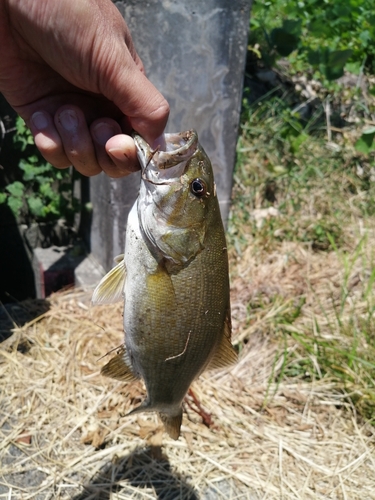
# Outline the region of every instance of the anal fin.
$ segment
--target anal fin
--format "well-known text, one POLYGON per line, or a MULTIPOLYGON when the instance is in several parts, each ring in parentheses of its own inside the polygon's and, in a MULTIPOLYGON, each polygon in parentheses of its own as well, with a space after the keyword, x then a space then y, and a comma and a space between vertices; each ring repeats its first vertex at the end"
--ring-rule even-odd
POLYGON ((171 416, 165 413, 159 413, 159 416, 163 424, 166 431, 171 438, 175 440, 179 439, 180 433, 180 426, 181 428, 183 413, 181 408, 180 411, 176 416, 171 416))
POLYGON ((135 381, 138 377, 132 372, 130 360, 125 347, 122 347, 120 351, 107 364, 102 367, 101 372, 102 375, 118 380, 123 381, 135 381))

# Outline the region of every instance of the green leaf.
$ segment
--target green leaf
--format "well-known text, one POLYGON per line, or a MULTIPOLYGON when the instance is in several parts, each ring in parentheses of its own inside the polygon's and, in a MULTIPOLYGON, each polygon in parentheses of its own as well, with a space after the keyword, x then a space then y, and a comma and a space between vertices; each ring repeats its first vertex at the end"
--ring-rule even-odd
POLYGON ((309 135, 305 133, 302 133, 297 136, 298 137, 293 138, 290 142, 292 150, 295 153, 299 150, 300 146, 309 139, 309 135))
POLYGON ((300 19, 296 20, 289 20, 287 19, 283 21, 282 29, 286 32, 290 34, 292 34, 298 37, 300 36, 301 32, 301 28, 302 22, 300 19))
POLYGON ((60 209, 60 207, 58 201, 55 200, 53 201, 47 205, 44 206, 43 213, 45 216, 49 215, 53 214, 51 215, 59 216, 61 212, 60 209))
POLYGON ((373 151, 375 151, 375 145, 374 141, 375 133, 375 127, 371 127, 370 129, 364 130, 361 136, 356 142, 354 146, 357 151, 361 153, 367 154, 373 151))
POLYGON ((25 189, 23 184, 21 182, 17 181, 16 181, 6 186, 6 190, 14 197, 16 198, 20 198, 23 196, 24 190, 25 189))
POLYGON ((23 178, 24 181, 32 181, 35 177, 36 172, 35 171, 35 167, 21 160, 20 164, 19 165, 20 169, 24 171, 23 178))
POLYGON ((364 30, 359 36, 359 40, 361 40, 363 46, 366 47, 368 47, 367 46, 371 40, 371 38, 372 38, 370 33, 368 30, 364 30))
POLYGON ((56 197, 56 193, 54 192, 50 183, 48 182, 46 182, 40 185, 40 193, 44 196, 48 198, 53 199, 56 197))
POLYGON ((351 56, 353 51, 350 49, 345 49, 347 50, 342 50, 330 51, 328 58, 328 64, 334 66, 334 67, 343 69, 347 61, 351 56))
POLYGON ((7 199, 8 195, 5 193, 0 193, 0 204, 3 204, 7 199))
POLYGON ((338 50, 333 51, 326 47, 324 47, 317 50, 308 49, 307 59, 310 64, 315 67, 318 67, 321 73, 329 80, 334 80, 340 78, 344 72, 344 67, 347 61, 352 55, 352 49, 338 50))
POLYGON ((319 69, 324 76, 330 81, 336 80, 342 77, 344 73, 344 71, 343 67, 338 67, 326 65, 321 65, 320 64, 319 69))
POLYGON ((32 156, 28 156, 28 158, 27 158, 29 163, 34 165, 39 162, 39 159, 37 155, 30 155, 32 156))
POLYGON ((326 20, 322 19, 315 19, 309 24, 308 28, 311 34, 318 37, 327 36, 329 36, 331 28, 330 27, 326 20))
POLYGON ((345 20, 345 21, 350 20, 351 16, 351 11, 349 6, 348 5, 340 4, 333 6, 333 11, 334 13, 341 22, 345 20))
POLYGON ((39 166, 34 164, 35 162, 39 161, 38 157, 36 156, 31 156, 26 159, 28 160, 22 159, 20 161, 19 166, 21 170, 34 173, 34 176, 40 174, 46 173, 51 171, 52 167, 51 165, 47 163, 40 165, 39 166))
POLYGON ((322 73, 326 76, 327 79, 331 81, 340 78, 344 73, 344 67, 347 61, 352 54, 352 50, 348 49, 347 50, 329 51, 328 56, 327 64, 320 68, 322 73))
POLYGON ((282 28, 276 28, 271 31, 270 38, 273 46, 275 46, 277 51, 281 56, 285 57, 291 54, 298 47, 299 41, 299 37, 293 34, 288 32, 282 28))
POLYGON ((27 202, 30 210, 33 215, 37 217, 42 217, 43 215, 44 204, 40 198, 35 196, 31 196, 33 197, 28 198, 27 202))
POLYGON ((307 58, 309 63, 313 66, 317 66, 320 64, 324 64, 327 60, 328 53, 328 49, 324 46, 323 48, 315 50, 308 48, 307 53, 307 58))
POLYGON ((12 211, 15 217, 18 218, 20 214, 21 210, 23 206, 23 201, 22 199, 11 196, 9 196, 7 202, 8 205, 12 211))
POLYGON ((259 21, 252 16, 251 15, 250 24, 252 30, 253 30, 260 27, 261 25, 259 21))
POLYGON ((353 73, 351 74, 359 75, 361 71, 362 63, 361 61, 356 61, 354 62, 350 62, 346 63, 345 68, 348 72, 353 73))
POLYGON ((23 135, 26 131, 27 133, 27 128, 25 122, 21 117, 17 117, 16 122, 16 129, 18 134, 21 135, 23 135))

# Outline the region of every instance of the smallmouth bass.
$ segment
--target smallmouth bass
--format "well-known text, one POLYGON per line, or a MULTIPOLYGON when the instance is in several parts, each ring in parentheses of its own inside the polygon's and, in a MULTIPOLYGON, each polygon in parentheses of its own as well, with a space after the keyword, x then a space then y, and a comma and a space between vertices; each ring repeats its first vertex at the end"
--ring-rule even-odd
POLYGON ((147 392, 146 400, 130 414, 151 410, 158 412, 166 430, 173 439, 178 439, 182 420, 182 402, 192 382, 205 370, 225 367, 236 362, 237 355, 231 343, 231 324, 227 248, 210 160, 199 143, 197 133, 192 130, 182 133, 166 134, 164 151, 154 150, 139 136, 134 136, 142 171, 139 195, 128 216, 124 256, 117 258, 117 264, 101 281, 93 293, 93 304, 109 303, 124 298, 124 319, 125 343, 118 354, 101 369, 102 374, 123 381, 143 379, 147 392))

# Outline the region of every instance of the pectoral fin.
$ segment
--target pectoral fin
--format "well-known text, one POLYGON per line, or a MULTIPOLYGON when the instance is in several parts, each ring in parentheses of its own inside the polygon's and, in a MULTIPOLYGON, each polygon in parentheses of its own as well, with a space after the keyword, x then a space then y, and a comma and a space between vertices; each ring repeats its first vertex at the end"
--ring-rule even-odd
POLYGON ((222 337, 221 341, 213 357, 207 367, 207 370, 217 369, 226 367, 236 363, 238 358, 237 354, 231 343, 231 323, 230 308, 228 308, 222 337))
POLYGON ((92 300, 92 305, 109 304, 123 300, 123 293, 126 270, 125 269, 124 256, 121 255, 115 258, 117 265, 104 276, 95 289, 93 293, 92 300))
POLYGON ((114 260, 116 263, 117 264, 123 261, 124 259, 124 254, 121 254, 117 256, 114 259, 114 260))
POLYGON ((114 357, 105 365, 102 367, 101 372, 102 375, 122 381, 133 381, 138 378, 133 372, 131 368, 131 363, 127 352, 125 348, 126 347, 122 347, 119 353, 114 357))

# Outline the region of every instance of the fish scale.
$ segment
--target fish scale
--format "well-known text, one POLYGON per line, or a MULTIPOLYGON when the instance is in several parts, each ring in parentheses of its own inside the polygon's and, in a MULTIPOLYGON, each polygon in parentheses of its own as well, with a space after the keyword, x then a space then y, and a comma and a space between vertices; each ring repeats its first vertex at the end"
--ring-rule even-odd
POLYGON ((102 373, 117 379, 129 381, 138 377, 144 380, 147 393, 145 401, 130 413, 157 410, 169 435, 176 440, 179 436, 182 417, 182 402, 192 381, 206 369, 220 368, 236 362, 237 356, 230 342, 231 332, 228 266, 225 236, 218 203, 211 164, 199 142, 195 130, 179 134, 166 134, 167 151, 155 152, 140 136, 134 136, 142 169, 142 177, 139 196, 128 216, 124 257, 99 284, 93 295, 93 303, 103 303, 124 297, 124 318, 125 344, 121 351, 103 367, 102 373))

